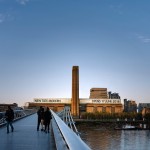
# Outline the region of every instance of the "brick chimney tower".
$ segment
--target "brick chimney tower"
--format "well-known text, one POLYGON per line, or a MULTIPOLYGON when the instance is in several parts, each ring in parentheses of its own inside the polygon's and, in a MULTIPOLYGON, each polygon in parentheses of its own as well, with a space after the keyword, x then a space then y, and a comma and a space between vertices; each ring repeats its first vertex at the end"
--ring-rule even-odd
POLYGON ((71 107, 71 112, 74 117, 80 116, 79 115, 79 67, 77 66, 73 66, 72 71, 72 92, 71 107))

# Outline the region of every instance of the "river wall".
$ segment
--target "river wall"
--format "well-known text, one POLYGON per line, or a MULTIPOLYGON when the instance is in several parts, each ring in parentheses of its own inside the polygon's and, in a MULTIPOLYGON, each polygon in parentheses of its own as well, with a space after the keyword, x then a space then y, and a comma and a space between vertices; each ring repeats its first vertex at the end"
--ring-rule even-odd
POLYGON ((140 127, 143 129, 150 129, 150 122, 146 121, 141 121, 143 120, 139 121, 118 121, 102 120, 92 120, 76 119, 74 120, 77 127, 83 126, 82 127, 86 126, 84 127, 93 126, 101 127, 105 128, 104 127, 108 128, 112 128, 112 129, 116 127, 117 125, 117 127, 121 127, 123 125, 127 124, 135 126, 140 127))

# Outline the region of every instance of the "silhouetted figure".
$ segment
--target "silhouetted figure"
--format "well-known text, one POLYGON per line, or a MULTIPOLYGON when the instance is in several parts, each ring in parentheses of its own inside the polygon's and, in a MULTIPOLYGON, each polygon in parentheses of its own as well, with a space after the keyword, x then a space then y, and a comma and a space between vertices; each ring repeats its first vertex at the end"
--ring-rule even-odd
POLYGON ((52 118, 51 113, 48 107, 47 108, 44 114, 44 118, 45 130, 46 133, 49 132, 49 128, 50 122, 52 118))
POLYGON ((45 130, 44 129, 44 108, 42 108, 41 115, 41 131, 45 130))
POLYGON ((11 128, 12 133, 14 131, 14 127, 13 127, 12 123, 14 119, 14 112, 9 105, 8 108, 6 111, 5 116, 7 123, 7 133, 9 133, 9 125, 11 128))
POLYGON ((43 108, 41 105, 38 111, 37 110, 38 120, 37 127, 37 131, 39 131, 39 128, 41 121, 43 108))

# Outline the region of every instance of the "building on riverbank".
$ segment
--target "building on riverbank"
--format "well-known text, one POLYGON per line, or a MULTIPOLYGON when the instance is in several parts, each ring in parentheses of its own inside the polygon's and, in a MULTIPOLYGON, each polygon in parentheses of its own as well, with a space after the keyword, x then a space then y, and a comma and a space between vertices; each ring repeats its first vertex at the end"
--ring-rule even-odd
POLYGON ((93 99, 108 99, 108 95, 107 88, 91 88, 90 91, 90 97, 88 98, 93 99))
POLYGON ((138 108, 138 112, 141 113, 142 113, 143 118, 146 114, 150 114, 150 103, 139 103, 138 108))
POLYGON ((35 98, 34 97, 33 102, 30 102, 26 103, 26 107, 31 108, 39 107, 41 106, 48 107, 53 110, 56 111, 60 111, 66 106, 70 106, 72 115, 75 116, 79 116, 84 112, 102 112, 115 113, 119 113, 123 111, 123 108, 119 94, 112 94, 107 92, 107 88, 91 88, 90 90, 90 94, 89 98, 79 98, 79 67, 77 66, 73 66, 72 71, 72 98, 35 98))
MULTIPOLYGON (((79 114, 83 113, 84 112, 103 112, 114 113, 118 113, 122 112, 122 104, 120 99, 96 99, 80 98, 79 101, 79 114)), ((71 108, 71 98, 34 98, 33 102, 30 102, 26 104, 28 108, 33 108, 42 106, 44 107, 48 107, 53 110, 56 111, 61 111, 66 106, 70 106, 71 108)))
POLYGON ((149 108, 150 110, 150 103, 139 103, 138 108, 138 112, 142 112, 144 108, 148 110, 149 108))
POLYGON ((150 108, 143 108, 141 112, 143 117, 147 114, 150 114, 150 108))
POLYGON ((124 112, 137 112, 137 105, 135 101, 136 100, 130 100, 124 99, 124 112))
POLYGON ((0 104, 0 112, 3 112, 7 110, 9 105, 10 106, 11 106, 12 109, 16 108, 17 106, 18 108, 18 104, 14 103, 12 104, 0 104))

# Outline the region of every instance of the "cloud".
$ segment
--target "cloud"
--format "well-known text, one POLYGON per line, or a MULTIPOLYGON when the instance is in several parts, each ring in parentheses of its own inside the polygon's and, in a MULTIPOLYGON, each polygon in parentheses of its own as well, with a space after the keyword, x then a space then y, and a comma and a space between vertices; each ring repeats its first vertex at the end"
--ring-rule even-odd
POLYGON ((6 19, 6 18, 5 14, 0 13, 0 23, 4 22, 6 19))
POLYGON ((141 42, 146 43, 150 43, 150 38, 146 37, 142 35, 136 34, 137 37, 141 42))
POLYGON ((0 24, 6 21, 10 21, 14 20, 14 17, 11 15, 7 13, 0 13, 0 24))
POLYGON ((30 0, 15 0, 22 5, 26 5, 29 1, 30 0))

